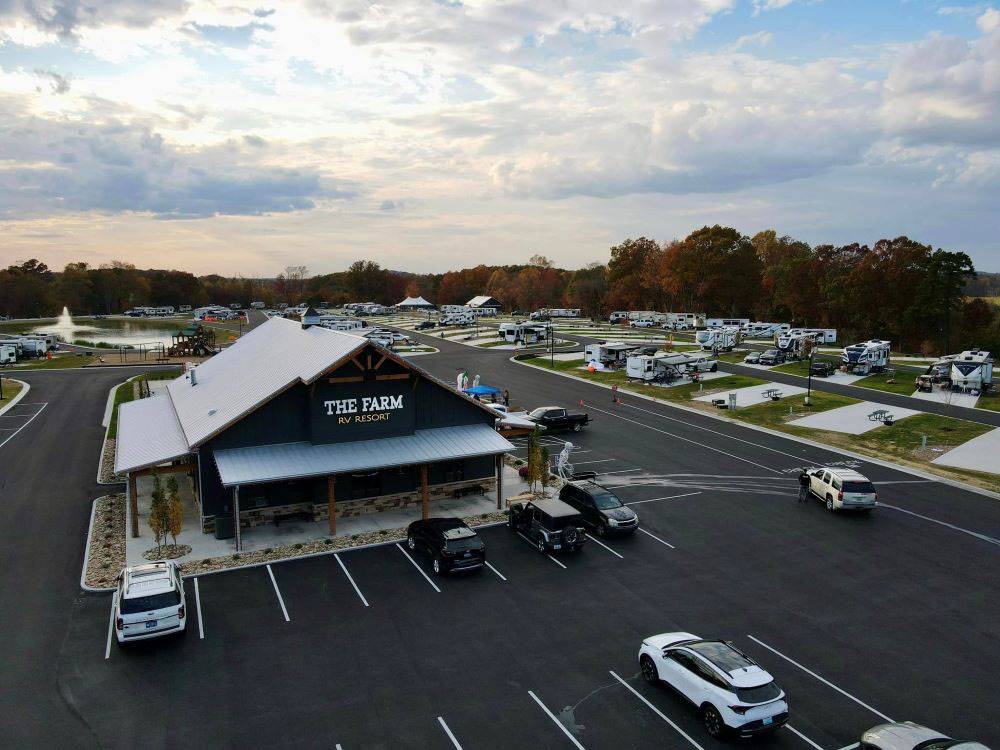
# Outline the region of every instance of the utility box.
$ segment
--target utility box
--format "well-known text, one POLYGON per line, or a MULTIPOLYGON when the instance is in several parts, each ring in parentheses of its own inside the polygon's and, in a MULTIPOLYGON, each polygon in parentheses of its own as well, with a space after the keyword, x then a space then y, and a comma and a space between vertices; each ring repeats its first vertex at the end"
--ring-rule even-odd
POLYGON ((235 525, 233 515, 215 515, 215 538, 220 540, 225 539, 230 539, 235 537, 235 525))

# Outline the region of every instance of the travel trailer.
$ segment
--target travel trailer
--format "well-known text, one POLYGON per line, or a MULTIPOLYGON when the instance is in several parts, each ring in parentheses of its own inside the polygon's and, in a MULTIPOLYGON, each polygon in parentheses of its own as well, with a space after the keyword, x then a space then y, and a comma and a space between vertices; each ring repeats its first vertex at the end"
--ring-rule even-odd
POLYGON ((0 343, 0 365, 11 365, 17 362, 17 348, 13 345, 0 343))
POLYGON ((647 310, 643 310, 639 311, 630 311, 627 313, 629 321, 646 320, 650 320, 656 323, 662 323, 666 322, 668 318, 668 314, 647 310))
POLYGON ((265 303, 262 301, 252 301, 250 307, 255 310, 263 310, 265 307, 265 303))
POLYGON ((704 327, 706 323, 706 317, 704 313, 679 312, 668 312, 666 315, 666 323, 670 324, 676 330, 680 330, 690 328, 704 327))
POLYGON ((498 330, 498 336, 506 341, 510 343, 525 345, 529 345, 537 343, 546 339, 548 332, 548 327, 544 325, 533 324, 529 323, 503 323, 498 330))
POLYGON ((182 313, 186 313, 191 311, 192 309, 191 305, 181 305, 178 307, 178 311, 182 313))
POLYGON ((798 333, 815 334, 819 343, 835 343, 837 339, 837 329, 801 328, 791 328, 786 332, 794 334, 798 333))
POLYGON ((609 323, 617 323, 624 322, 628 320, 629 313, 626 311, 615 311, 610 314, 609 319, 609 323))
POLYGON ((697 355, 677 353, 660 353, 651 355, 645 354, 636 354, 627 358, 626 367, 626 378, 632 380, 641 380, 645 382, 664 382, 668 383, 683 377, 690 377, 697 373, 703 372, 716 371, 718 367, 718 362, 705 355, 697 355))
POLYGON ((624 367, 629 356, 644 347, 631 343, 607 341, 602 343, 588 344, 585 348, 584 360, 586 363, 595 362, 609 368, 616 369, 624 367))
POLYGON ((707 318, 704 325, 708 328, 733 327, 743 328, 749 325, 750 321, 749 319, 741 318, 707 318))
POLYGON ((471 312, 466 312, 447 314, 442 315, 439 324, 443 326, 452 325, 464 326, 473 324, 476 319, 475 315, 471 312))
POLYGON ((364 322, 357 318, 338 315, 319 315, 317 325, 336 331, 355 331, 364 328, 364 322))
POLYGON ((743 328, 748 338, 763 339, 771 339, 775 334, 779 334, 790 329, 790 325, 786 323, 756 322, 752 322, 743 328))
POLYGON ((441 305, 439 308, 440 312, 444 314, 473 314, 473 309, 466 305, 452 305, 441 305))
POLYGON ((742 341, 742 334, 739 328, 734 326, 728 326, 719 328, 711 328, 697 332, 695 338, 696 343, 705 351, 731 351, 742 341))
POLYGON ((847 372, 859 375, 865 375, 875 372, 883 372, 889 363, 890 351, 890 341, 873 339, 868 341, 844 347, 842 360, 847 372))
POLYGON ((817 345, 821 339, 821 333, 817 332, 808 332, 796 329, 793 329, 777 336, 776 347, 784 354, 787 359, 801 359, 805 354, 805 341, 811 341, 817 345))
POLYGON ((532 313, 528 316, 532 320, 537 320, 547 318, 579 318, 581 310, 577 308, 571 309, 554 308, 556 309, 543 308, 532 313))
POLYGON ((939 383, 954 390, 982 392, 992 388, 993 366, 994 362, 990 352, 982 350, 968 350, 959 354, 946 356, 929 366, 925 372, 916 378, 916 387, 922 391, 932 391, 932 384, 939 383))

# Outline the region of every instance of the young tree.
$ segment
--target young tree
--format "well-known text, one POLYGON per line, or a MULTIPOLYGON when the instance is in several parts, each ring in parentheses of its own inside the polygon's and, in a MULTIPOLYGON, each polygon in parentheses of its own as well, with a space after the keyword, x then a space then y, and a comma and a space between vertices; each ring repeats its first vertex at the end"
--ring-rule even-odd
POLYGON ((551 479, 549 467, 550 459, 549 449, 542 445, 539 449, 539 463, 540 467, 539 478, 543 492, 546 492, 551 479))
POLYGON ((157 546, 157 555, 160 556, 162 552, 162 544, 168 529, 168 511, 166 495, 159 474, 154 472, 153 477, 154 486, 151 495, 151 506, 148 524, 154 535, 157 546))
POLYGON ((171 475, 166 484, 167 494, 167 527, 172 538, 175 547, 177 544, 177 537, 181 532, 183 528, 184 514, 183 504, 179 496, 179 488, 175 476, 171 475))
POLYGON ((541 478, 541 469, 542 457, 540 441, 540 431, 537 426, 529 433, 527 450, 528 472, 528 478, 531 492, 535 492, 537 484, 541 478))

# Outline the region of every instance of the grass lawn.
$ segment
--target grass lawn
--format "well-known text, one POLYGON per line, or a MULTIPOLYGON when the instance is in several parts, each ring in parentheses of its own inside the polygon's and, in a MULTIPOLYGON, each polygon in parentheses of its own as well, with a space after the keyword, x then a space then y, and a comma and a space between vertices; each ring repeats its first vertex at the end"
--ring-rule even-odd
MULTIPOLYGON (((773 368, 774 371, 789 374, 805 377, 808 377, 809 371, 809 360, 801 360, 786 363, 773 368)), ((822 381, 822 378, 817 379, 822 381)))
POLYGON ((1000 411, 1000 392, 995 388, 987 392, 982 394, 979 399, 976 405, 979 408, 995 411, 1000 411))
POLYGON ((4 407, 19 394, 23 387, 20 383, 8 378, 1 378, 0 382, 4 399, 0 403, 0 408, 4 407))
POLYGON ((903 372, 897 372, 894 383, 885 382, 889 379, 886 374, 882 373, 869 376, 856 381, 852 385, 862 387, 909 396, 915 391, 914 378, 913 373, 903 372))
POLYGON ((51 360, 47 359, 30 360, 26 366, 18 366, 16 370, 35 370, 58 369, 81 367, 88 365, 95 360, 95 356, 86 356, 74 354, 54 356, 51 360))
MULTIPOLYGON (((813 414, 858 403, 858 400, 836 394, 819 392, 814 391, 811 398, 811 405, 808 409, 804 405, 805 394, 782 398, 779 402, 770 401, 735 410, 727 415, 743 421, 775 429, 783 428, 786 422, 813 414)), ((811 432, 805 429, 805 433, 811 432)))

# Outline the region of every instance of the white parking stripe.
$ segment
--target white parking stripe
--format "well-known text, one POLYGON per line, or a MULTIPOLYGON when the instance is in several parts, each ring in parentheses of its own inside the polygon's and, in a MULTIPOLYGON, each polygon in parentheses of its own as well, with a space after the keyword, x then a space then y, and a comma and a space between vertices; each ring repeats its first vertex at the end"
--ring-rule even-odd
POLYGON ((112 600, 109 618, 109 622, 106 646, 105 654, 104 658, 107 660, 110 656, 111 645, 114 626, 114 618, 117 599, 117 591, 112 595, 112 600))
POLYGON ((966 534, 995 545, 1000 545, 1000 539, 996 539, 980 533, 965 529, 961 527, 923 515, 895 506, 883 503, 879 503, 879 507, 895 510, 954 530, 966 534))
POLYGON ((441 593, 441 591, 435 583, 400 544, 396 543, 395 545, 411 563, 414 567, 427 581, 437 593, 441 593))
POLYGON ((665 500, 682 498, 700 494, 702 493, 699 490, 698 492, 694 492, 677 495, 654 498, 642 500, 632 501, 624 504, 631 505, 665 500))
POLYGON ((496 569, 492 564, 487 561, 484 561, 486 566, 493 572, 502 580, 506 582, 507 578, 496 569))
POLYGON ((36 413, 30 417, 30 419, 22 425, 15 431, 0 443, 0 448, 12 439, 22 430, 28 426, 44 409, 47 403, 43 403, 36 413))
POLYGON ((643 470, 640 468, 635 468, 631 469, 624 470, 606 471, 602 471, 596 472, 601 476, 606 476, 610 475, 619 474, 638 472, 643 470))
POLYGON ((856 742, 849 745, 848 745, 838 749, 840 750, 854 750, 860 746, 860 742, 856 742))
POLYGON ((791 725, 786 723, 784 727, 789 730, 811 746, 816 750, 825 750, 812 740, 800 732, 791 725))
POLYGON ((682 729, 623 679, 613 671, 608 671, 614 678, 643 702, 648 707, 662 719, 672 727, 693 746, 697 750, 704 750, 701 746, 682 729))
POLYGON ((194 579, 195 598, 197 617, 199 632, 199 638, 203 640, 204 636, 202 614, 200 603, 200 595, 198 578, 196 576, 194 579))
POLYGON ((461 746, 456 738, 448 726, 443 718, 439 716, 437 719, 443 729, 453 744, 456 750, 462 750, 461 746))
POLYGON ((618 460, 613 458, 606 459, 591 460, 580 462, 574 462, 574 466, 592 464, 597 463, 612 462, 618 460))
POLYGON ((266 567, 283 614, 285 621, 290 623, 290 618, 284 603, 270 564, 267 564, 266 567))
POLYGON ((662 544, 672 549, 676 549, 673 545, 653 534, 640 527, 638 530, 662 544))
POLYGON ((544 704, 533 691, 529 690, 528 694, 574 745, 579 750, 585 750, 581 744, 544 704))
POLYGON ((335 557, 341 568, 364 605, 365 607, 369 607, 369 604, 343 562, 338 554, 335 553, 334 557, 335 557))
POLYGON ((624 559, 622 555, 594 537, 591 534, 587 533, 586 536, 597 544, 618 557, 619 559, 624 559))
MULTIPOLYGON (((713 446, 690 439, 643 423, 618 414, 591 406, 587 407, 597 411, 618 418, 622 420, 671 437, 677 439, 700 446, 704 448, 753 465, 773 473, 782 474, 780 470, 772 468, 737 455, 724 451, 713 446)), ((652 412, 655 416, 661 416, 652 412)))
POLYGON ((887 722, 892 723, 894 720, 856 697, 830 682, 816 673, 770 646, 752 635, 748 634, 748 638, 772 652, 828 686, 861 706, 867 709, 887 722))

